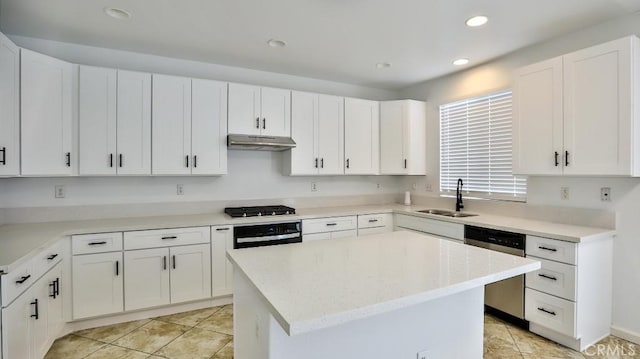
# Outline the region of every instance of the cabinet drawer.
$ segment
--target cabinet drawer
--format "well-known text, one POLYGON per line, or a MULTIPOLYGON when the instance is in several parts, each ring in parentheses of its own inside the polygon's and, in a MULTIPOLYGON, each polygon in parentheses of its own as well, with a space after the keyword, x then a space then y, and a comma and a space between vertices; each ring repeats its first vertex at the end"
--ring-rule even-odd
POLYGON ((576 281, 577 267, 572 265, 546 260, 529 256, 533 259, 540 260, 542 264, 542 268, 538 271, 532 272, 526 274, 526 283, 527 287, 572 301, 576 301, 576 281))
POLYGON ((392 231, 392 227, 391 226, 387 226, 385 227, 366 228, 360 229, 358 231, 358 236, 364 236, 383 233, 391 232, 392 231))
POLYGON ((388 213, 384 213, 382 214, 378 214, 358 215, 358 229, 368 228, 383 227, 392 225, 392 214, 388 213))
POLYGON ((94 234, 76 235, 72 236, 72 253, 73 255, 121 251, 123 248, 123 236, 122 232, 115 232, 111 233, 104 233, 94 234))
POLYGON ((326 240, 331 239, 331 233, 329 232, 323 232, 325 233, 321 233, 307 234, 303 235, 303 242, 313 241, 320 240, 326 240))
POLYGON ((27 290, 38 278, 32 267, 33 261, 29 260, 17 267, 6 275, 0 276, 2 282, 1 286, 2 290, 1 292, 2 296, 2 307, 6 307, 18 296, 27 290))
POLYGON ((533 256, 537 257, 574 265, 577 264, 577 244, 575 243, 540 237, 528 235, 526 239, 526 254, 529 256, 533 256))
POLYGON ((47 248, 39 252, 33 260, 32 258, 32 266, 35 276, 39 277, 48 271, 52 268, 64 258, 68 256, 68 238, 60 240, 55 243, 47 248))
POLYGON ((433 234, 439 236, 460 240, 464 240, 464 225, 450 222, 403 215, 396 215, 395 220, 395 227, 407 229, 433 234))
POLYGON ((349 230, 353 230, 357 228, 357 216, 349 216, 347 217, 339 217, 325 218, 305 220, 302 221, 302 228, 303 234, 309 234, 316 233, 340 231, 349 230))
POLYGON ((572 337, 576 337, 576 306, 574 302, 563 299, 528 288, 525 290, 525 319, 531 322, 572 337))
POLYGON ((210 243, 210 227, 193 227, 189 228, 167 229, 142 231, 124 232, 124 249, 129 250, 150 248, 174 246, 210 243))

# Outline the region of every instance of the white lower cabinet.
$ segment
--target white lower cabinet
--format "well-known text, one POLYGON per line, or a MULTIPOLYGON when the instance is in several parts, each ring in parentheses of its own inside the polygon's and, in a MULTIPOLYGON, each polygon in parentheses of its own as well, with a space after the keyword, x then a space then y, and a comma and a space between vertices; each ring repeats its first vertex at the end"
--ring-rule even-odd
POLYGON ((233 226, 218 226, 211 228, 211 242, 212 276, 212 296, 215 297, 227 295, 231 295, 233 292, 232 279, 233 281, 233 266, 230 261, 226 258, 226 251, 233 248, 233 226))
POLYGON ((195 245, 127 251, 124 252, 124 262, 126 270, 125 281, 125 311, 133 310, 208 298, 211 296, 210 244, 195 245))
POLYGON ((211 252, 209 243, 200 245, 184 246, 170 248, 171 261, 170 276, 171 296, 170 294, 172 304, 208 298, 211 297, 211 252))
POLYGON ((42 359, 59 333, 63 323, 63 308, 60 285, 63 281, 62 276, 61 264, 58 263, 26 291, 11 303, 2 309, 2 350, 3 358, 12 359, 42 359))
POLYGON ((393 231, 393 215, 390 213, 383 213, 377 214, 358 215, 358 236, 364 236, 368 235, 384 233, 393 231))
POLYGON ((347 216, 343 217, 334 217, 302 220, 302 227, 303 241, 340 238, 357 236, 357 216, 347 216))
POLYGON ((73 256, 72 265, 73 319, 78 319, 123 312, 123 256, 122 252, 79 255, 73 256))
POLYGON ((529 321, 531 331, 576 350, 581 351, 610 334, 612 295, 612 236, 578 243, 527 235, 526 253, 528 258, 539 260, 542 264, 541 269, 526 274, 525 309, 525 319, 529 321))
POLYGON ((394 230, 410 230, 416 232, 433 235, 447 239, 451 239, 460 242, 464 241, 464 225, 456 223, 413 216, 396 214, 394 222, 394 230))

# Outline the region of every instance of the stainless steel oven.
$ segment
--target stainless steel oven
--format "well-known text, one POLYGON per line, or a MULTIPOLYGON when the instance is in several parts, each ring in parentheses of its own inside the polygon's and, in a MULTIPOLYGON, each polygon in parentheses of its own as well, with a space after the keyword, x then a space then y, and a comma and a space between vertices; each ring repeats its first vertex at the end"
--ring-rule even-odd
MULTIPOLYGON (((523 326, 527 325, 524 315, 524 306, 525 278, 523 274, 518 276, 494 283, 485 286, 485 306, 489 311, 523 326)), ((522 234, 497 230, 465 225, 465 243, 471 245, 508 254, 525 257, 525 250, 526 236, 522 234)))
POLYGON ((301 221, 294 221, 288 222, 251 225, 240 225, 234 226, 234 249, 255 247, 295 243, 302 242, 301 221))

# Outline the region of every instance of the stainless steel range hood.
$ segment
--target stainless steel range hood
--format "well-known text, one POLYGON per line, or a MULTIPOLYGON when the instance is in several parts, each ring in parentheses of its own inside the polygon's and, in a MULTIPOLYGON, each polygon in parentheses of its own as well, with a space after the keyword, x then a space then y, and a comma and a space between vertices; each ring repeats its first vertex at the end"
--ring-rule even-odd
POLYGON ((263 136, 229 134, 227 140, 228 149, 233 150, 250 150, 273 151, 284 151, 296 147, 296 143, 289 137, 263 136))

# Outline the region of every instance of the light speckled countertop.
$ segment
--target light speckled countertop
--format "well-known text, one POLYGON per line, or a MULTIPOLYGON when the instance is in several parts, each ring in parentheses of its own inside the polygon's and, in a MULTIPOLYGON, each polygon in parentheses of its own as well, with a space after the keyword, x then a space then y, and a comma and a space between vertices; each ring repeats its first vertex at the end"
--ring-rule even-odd
POLYGON ((153 229, 216 225, 234 225, 271 222, 279 222, 315 218, 378 213, 395 213, 504 230, 574 242, 578 242, 614 235, 616 230, 562 224, 512 217, 481 214, 473 217, 453 218, 415 212, 427 208, 427 206, 407 206, 396 204, 381 205, 329 207, 298 209, 296 215, 266 217, 232 218, 223 213, 111 219, 18 224, 0 225, 0 271, 7 273, 13 268, 61 238, 75 234, 97 233, 153 229))
POLYGON ((227 256, 246 276, 266 301, 270 311, 288 335, 297 335, 396 310, 450 295, 539 269, 541 264, 537 261, 470 246, 412 232, 400 231, 362 237, 309 242, 284 246, 272 246, 228 251, 227 256))

